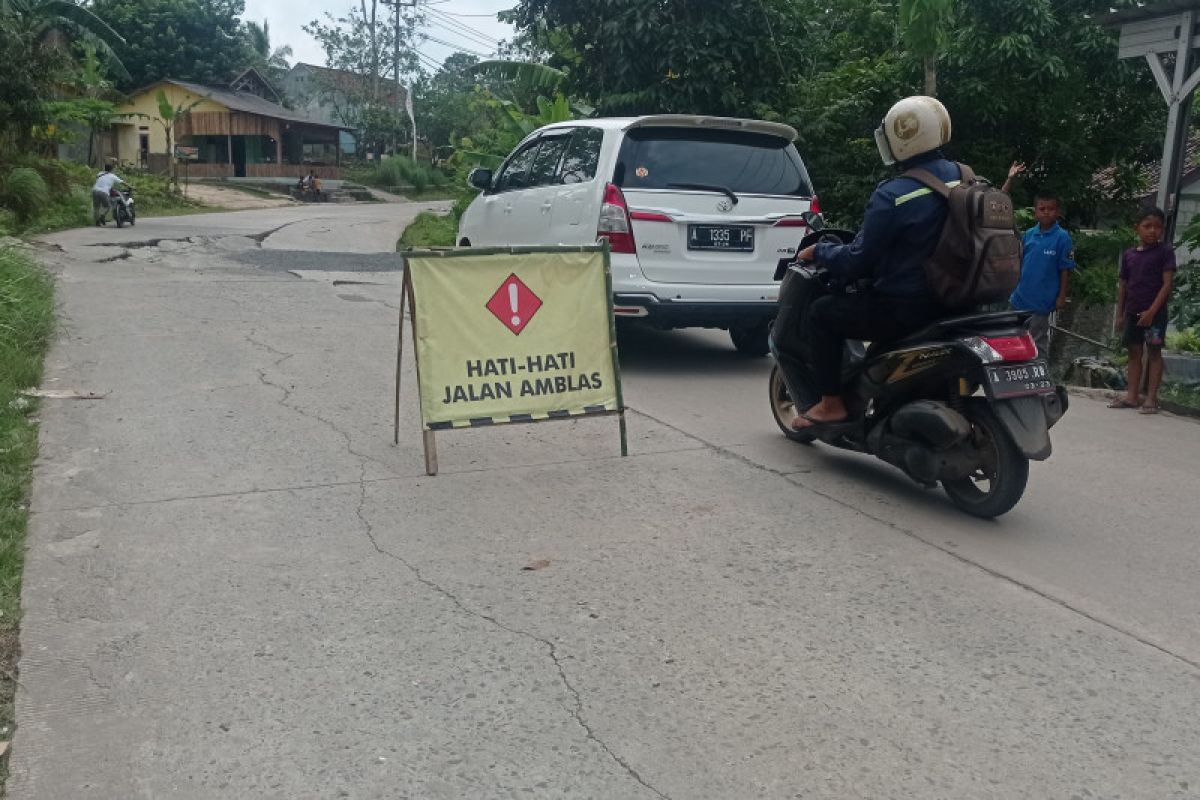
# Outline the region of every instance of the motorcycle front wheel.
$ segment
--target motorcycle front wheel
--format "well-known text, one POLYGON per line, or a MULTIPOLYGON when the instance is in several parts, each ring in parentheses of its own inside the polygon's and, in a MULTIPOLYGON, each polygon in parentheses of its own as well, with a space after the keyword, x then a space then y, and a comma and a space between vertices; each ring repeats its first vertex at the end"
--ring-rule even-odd
POLYGON ((123 227, 125 220, 125 216, 123 212, 117 209, 114 213, 114 220, 118 229, 123 227))
POLYGON ((806 444, 815 441, 815 436, 795 430, 791 424, 799 412, 788 390, 777 362, 772 368, 769 379, 770 402, 772 413, 777 425, 781 431, 789 440, 806 444))
POLYGON ((972 440, 983 459, 982 466, 965 478, 942 481, 943 489, 957 507, 971 515, 983 518, 994 518, 1011 510, 1021 498, 1027 484, 1029 468, 1028 460, 1014 444, 1008 432, 985 403, 970 403, 964 412, 972 427, 972 440))

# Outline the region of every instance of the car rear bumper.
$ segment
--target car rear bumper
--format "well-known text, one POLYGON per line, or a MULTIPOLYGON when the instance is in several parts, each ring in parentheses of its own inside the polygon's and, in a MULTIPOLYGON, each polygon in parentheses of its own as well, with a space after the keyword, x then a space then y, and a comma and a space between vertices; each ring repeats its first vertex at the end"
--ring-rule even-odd
POLYGON ((768 322, 776 316, 777 306, 776 302, 737 302, 709 301, 705 302, 662 300, 652 295, 628 294, 616 293, 614 297, 614 312, 618 318, 641 320, 656 327, 669 328, 703 327, 718 328, 741 327, 755 327, 768 322))

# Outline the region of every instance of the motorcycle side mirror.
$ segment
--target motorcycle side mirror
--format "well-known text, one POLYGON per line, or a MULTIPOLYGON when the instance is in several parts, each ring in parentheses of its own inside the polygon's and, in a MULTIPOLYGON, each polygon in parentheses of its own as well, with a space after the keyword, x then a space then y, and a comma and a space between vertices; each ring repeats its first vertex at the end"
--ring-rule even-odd
POLYGON ((825 223, 823 217, 819 212, 814 212, 810 210, 802 212, 801 216, 809 229, 814 231, 818 231, 825 228, 825 223))

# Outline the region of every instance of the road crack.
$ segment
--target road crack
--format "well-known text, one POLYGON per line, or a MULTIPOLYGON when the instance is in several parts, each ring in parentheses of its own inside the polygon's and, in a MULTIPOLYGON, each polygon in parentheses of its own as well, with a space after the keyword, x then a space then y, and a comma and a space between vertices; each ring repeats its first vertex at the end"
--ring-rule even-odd
POLYGON ((367 494, 365 475, 365 463, 361 466, 364 479, 360 486, 360 495, 356 510, 356 514, 367 538, 376 552, 399 563, 409 571, 419 583, 448 600, 462 613, 508 633, 531 641, 543 647, 553 663, 562 684, 573 698, 574 707, 569 710, 574 721, 584 732, 587 739, 591 741, 638 783, 658 797, 670 800, 669 796, 651 784, 624 758, 615 752, 607 742, 599 736, 587 719, 584 711, 582 695, 568 675, 557 645, 550 639, 507 625, 494 616, 471 608, 454 593, 423 574, 422 569, 402 556, 381 546, 376 538, 373 525, 364 512, 367 494))
MULTIPOLYGON (((364 533, 376 552, 401 564, 424 586, 451 601, 460 612, 513 635, 533 641, 544 648, 554 665, 562 684, 574 700, 574 708, 570 710, 571 716, 591 741, 638 783, 658 797, 669 800, 668 796, 648 782, 629 762, 618 754, 599 736, 585 716, 582 694, 569 678, 557 645, 552 640, 505 624, 493 616, 470 608, 455 594, 423 574, 420 568, 399 554, 382 547, 375 536, 374 527, 365 512, 367 496, 367 461, 388 466, 367 454, 355 450, 348 433, 329 420, 289 403, 292 389, 270 380, 265 367, 256 370, 262 384, 283 392, 279 404, 303 416, 320 422, 344 437, 347 452, 359 459, 359 497, 355 512, 364 533)), ((293 356, 254 338, 256 331, 252 331, 244 337, 247 342, 278 357, 272 364, 277 366, 293 356)))
POLYGON ((1122 636, 1126 637, 1199 671, 1200 662, 1178 653, 1112 621, 1073 605, 1068 601, 1037 587, 996 570, 951 549, 925 539, 916 532, 890 519, 875 515, 836 496, 807 484, 798 477, 806 472, 786 472, 757 462, 731 449, 714 443, 645 412, 627 406, 627 410, 701 444, 718 454, 750 466, 757 470, 777 476, 788 482, 864 517, 885 526, 986 574, 1024 590, 1122 636))

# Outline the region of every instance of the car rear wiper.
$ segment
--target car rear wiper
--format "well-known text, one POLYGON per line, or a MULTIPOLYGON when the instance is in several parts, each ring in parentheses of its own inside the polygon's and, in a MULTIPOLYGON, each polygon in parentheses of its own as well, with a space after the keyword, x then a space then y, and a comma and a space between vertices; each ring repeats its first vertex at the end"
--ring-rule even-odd
POLYGON ((721 186, 713 184, 689 183, 670 183, 666 185, 670 188, 692 189, 697 190, 710 191, 722 193, 729 197, 734 205, 738 204, 739 200, 737 196, 731 189, 721 186))

